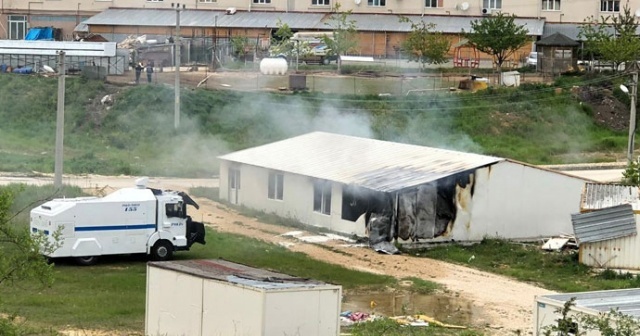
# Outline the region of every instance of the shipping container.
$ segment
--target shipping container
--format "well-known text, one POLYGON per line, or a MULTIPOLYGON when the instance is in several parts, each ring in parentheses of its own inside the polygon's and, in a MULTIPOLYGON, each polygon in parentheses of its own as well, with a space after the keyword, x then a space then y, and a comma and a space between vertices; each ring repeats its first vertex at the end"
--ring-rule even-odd
POLYGON ((221 260, 182 260, 184 261, 152 262, 147 265, 147 295, 146 304, 145 335, 181 336, 246 335, 266 336, 297 335, 313 336, 338 335, 341 298, 341 287, 313 280, 295 277, 221 260))

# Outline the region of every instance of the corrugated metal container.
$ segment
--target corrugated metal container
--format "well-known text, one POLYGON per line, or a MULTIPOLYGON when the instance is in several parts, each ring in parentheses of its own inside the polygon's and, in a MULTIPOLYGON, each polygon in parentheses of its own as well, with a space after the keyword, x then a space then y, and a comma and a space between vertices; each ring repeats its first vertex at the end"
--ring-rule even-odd
MULTIPOLYGON (((572 298, 575 298, 575 305, 568 314, 571 318, 579 314, 584 314, 594 316, 604 313, 608 313, 613 309, 618 311, 623 314, 637 318, 640 318, 640 288, 629 289, 558 294, 536 296, 535 303, 533 320, 534 324, 534 335, 543 335, 546 326, 557 325, 557 319, 561 318, 561 313, 557 311, 563 308, 564 304, 572 298)), ((589 331, 584 336, 600 336, 601 334, 596 331, 589 331)))
POLYGON ((307 279, 296 278, 283 274, 254 268, 222 260, 182 260, 184 261, 150 262, 147 267, 147 291, 145 329, 145 335, 181 336, 230 335, 312 335, 338 335, 341 294, 341 287, 307 279))
POLYGON ((640 248, 640 238, 637 234, 638 228, 638 222, 639 196, 638 187, 609 184, 587 183, 582 198, 581 209, 582 215, 589 215, 586 213, 598 213, 599 220, 599 225, 594 226, 584 222, 581 228, 577 228, 576 235, 583 238, 580 243, 579 262, 589 266, 599 268, 624 269, 640 270, 640 256, 637 252, 640 248), (633 209, 634 224, 627 219, 623 225, 618 221, 620 212, 615 210, 626 211, 628 218, 629 206, 633 209), (591 230, 585 230, 591 225, 591 230), (616 207, 617 206, 626 205, 626 207, 616 207), (599 228, 597 231, 592 228, 599 228), (608 238, 603 240, 604 236, 608 238))

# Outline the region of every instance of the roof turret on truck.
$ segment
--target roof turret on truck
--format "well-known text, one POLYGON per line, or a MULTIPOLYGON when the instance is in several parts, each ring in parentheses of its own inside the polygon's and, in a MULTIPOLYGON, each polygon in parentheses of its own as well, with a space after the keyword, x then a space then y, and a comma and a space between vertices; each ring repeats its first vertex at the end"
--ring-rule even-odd
POLYGON ((30 227, 32 234, 42 234, 48 242, 56 247, 54 251, 43 251, 44 255, 50 258, 73 257, 81 265, 90 265, 96 263, 99 256, 107 255, 144 253, 159 261, 171 259, 175 251, 188 250, 195 242, 205 244, 205 232, 203 223, 194 221, 187 213, 187 204, 199 208, 198 204, 184 192, 147 188, 148 178, 136 179, 136 187, 120 189, 104 197, 86 197, 55 199, 47 202, 31 210, 30 217, 30 227))

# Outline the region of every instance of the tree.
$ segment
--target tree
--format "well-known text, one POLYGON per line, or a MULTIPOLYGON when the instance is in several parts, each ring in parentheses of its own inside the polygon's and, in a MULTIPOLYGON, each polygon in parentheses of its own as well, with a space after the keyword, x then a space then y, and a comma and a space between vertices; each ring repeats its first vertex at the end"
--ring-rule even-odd
MULTIPOLYGON (((12 223, 15 216, 10 214, 10 210, 13 200, 14 195, 11 189, 3 186, 0 190, 0 286, 2 286, 13 283, 17 281, 30 280, 36 280, 40 282, 44 285, 50 285, 53 280, 52 265, 47 264, 46 260, 42 257, 41 252, 55 249, 55 244, 51 244, 42 236, 31 236, 29 231, 12 223)), ((0 334, 5 335, 18 334, 17 328, 11 321, 0 318, 0 334)), ((56 232, 54 235, 55 242, 60 233, 56 232)))
POLYGON ((329 22, 325 23, 331 27, 333 32, 332 36, 325 35, 322 39, 329 49, 329 53, 333 55, 337 55, 338 72, 341 72, 341 60, 340 56, 349 52, 356 48, 358 44, 355 20, 350 20, 349 17, 351 13, 351 10, 344 12, 340 10, 340 3, 336 3, 333 9, 334 13, 329 17, 329 22))
POLYGON ((509 16, 500 12, 495 15, 489 16, 480 20, 475 20, 471 22, 471 32, 465 34, 465 37, 480 51, 493 56, 500 72, 503 63, 518 50, 524 46, 529 41, 528 32, 524 25, 516 25, 514 15, 509 16))
POLYGON ((636 31, 638 28, 639 24, 627 3, 623 8, 623 12, 619 15, 602 17, 598 20, 592 16, 588 17, 580 27, 579 37, 585 40, 585 50, 592 55, 598 55, 604 60, 612 63, 616 72, 620 64, 629 64, 636 60, 640 54, 640 41, 636 36, 636 31))
POLYGON ((559 318, 555 320, 556 324, 544 327, 542 331, 542 335, 547 336, 567 336, 571 335, 578 336, 584 335, 591 331, 598 331, 601 336, 635 336, 639 335, 640 323, 635 317, 624 314, 618 310, 613 309, 606 313, 600 313, 594 316, 577 311, 572 312, 572 309, 575 305, 576 298, 574 297, 564 303, 563 307, 556 310, 556 313, 560 314, 559 318))
POLYGON ((271 40, 271 45, 270 52, 273 56, 277 56, 281 54, 290 57, 295 47, 294 43, 291 39, 294 35, 291 29, 288 24, 284 23, 279 19, 277 23, 278 30, 274 34, 274 36, 271 40))
POLYGON ((450 48, 450 41, 439 32, 434 31, 436 25, 431 23, 428 24, 423 21, 416 23, 405 17, 401 17, 400 22, 407 22, 411 24, 411 31, 408 35, 407 39, 403 42, 403 49, 407 51, 409 56, 409 60, 419 62, 424 69, 424 64, 441 64, 449 61, 446 56, 450 48))
POLYGON ((249 39, 243 36, 234 36, 236 37, 231 37, 230 41, 233 49, 233 53, 234 57, 238 60, 246 61, 247 52, 250 46, 249 39))

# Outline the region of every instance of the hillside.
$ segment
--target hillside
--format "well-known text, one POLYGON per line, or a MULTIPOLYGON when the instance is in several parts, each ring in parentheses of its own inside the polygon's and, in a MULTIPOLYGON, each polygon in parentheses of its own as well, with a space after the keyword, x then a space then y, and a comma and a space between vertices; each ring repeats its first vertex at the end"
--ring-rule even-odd
MULTIPOLYGON (((564 78, 553 85, 524 85, 517 89, 491 89, 477 93, 442 93, 425 96, 400 97, 386 96, 345 96, 314 94, 284 94, 197 90, 183 89, 181 127, 176 131, 173 127, 173 88, 164 85, 117 86, 75 78, 67 79, 65 134, 65 173, 81 173, 188 176, 209 176, 217 172, 216 155, 316 130, 321 130, 506 157, 535 164, 568 163, 590 161, 613 161, 624 158, 627 138, 628 109, 614 98, 614 82, 622 80, 618 77, 564 78), (100 99, 107 94, 113 94, 114 105, 101 104, 100 99)), ((2 75, 0 79, 0 152, 3 158, 0 164, 1 171, 48 172, 53 171, 57 79, 32 76, 2 75)))

